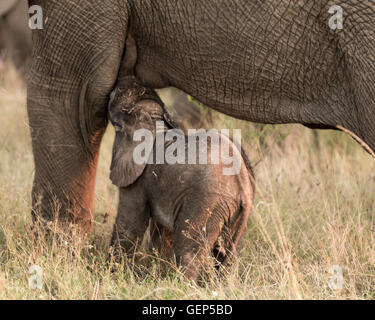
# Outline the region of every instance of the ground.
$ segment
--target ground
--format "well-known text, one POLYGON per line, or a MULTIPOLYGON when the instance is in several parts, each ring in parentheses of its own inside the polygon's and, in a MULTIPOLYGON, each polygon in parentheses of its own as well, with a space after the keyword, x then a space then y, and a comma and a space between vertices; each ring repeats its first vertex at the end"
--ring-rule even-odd
POLYGON ((157 259, 147 258, 145 253, 135 264, 117 265, 108 257, 110 235, 116 210, 117 194, 108 177, 113 130, 109 127, 102 147, 96 191, 96 212, 94 233, 88 242, 58 230, 59 237, 36 237, 32 231, 30 198, 34 169, 26 111, 26 88, 12 67, 0 61, 0 299, 299 299, 375 299, 375 227, 374 223, 375 181, 374 177, 375 161, 348 137, 341 133, 329 131, 316 133, 299 125, 285 126, 261 126, 239 121, 214 113, 212 125, 217 127, 242 128, 243 144, 254 165, 257 183, 254 207, 238 258, 226 280, 219 280, 213 272, 200 286, 184 281, 173 265, 165 270, 157 259), (32 265, 41 269, 29 270, 32 265))

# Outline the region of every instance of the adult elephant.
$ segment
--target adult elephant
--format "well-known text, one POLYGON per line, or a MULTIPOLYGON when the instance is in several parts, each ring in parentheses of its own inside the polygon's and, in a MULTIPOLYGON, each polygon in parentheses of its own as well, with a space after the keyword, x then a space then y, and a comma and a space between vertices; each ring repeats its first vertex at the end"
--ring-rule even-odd
POLYGON ((28 59, 31 55, 31 31, 28 26, 27 11, 27 0, 0 0, 0 51, 5 50, 18 68, 23 68, 27 62, 28 59))
POLYGON ((29 5, 42 5, 46 22, 44 29, 33 32, 34 55, 28 88, 28 109, 36 168, 33 192, 34 210, 49 221, 57 207, 61 213, 66 213, 87 232, 91 229, 94 188, 100 142, 107 124, 107 105, 109 95, 116 81, 127 35, 132 34, 138 46, 137 76, 147 84, 155 88, 174 86, 186 92, 205 104, 231 116, 260 123, 299 123, 318 128, 345 128, 367 144, 369 152, 375 149, 375 26, 375 6, 369 0, 355 0, 341 3, 345 20, 343 30, 333 30, 327 25, 332 16, 329 11, 336 1, 318 0, 294 0, 286 1, 264 0, 190 0, 186 1, 166 0, 30 0, 29 5))

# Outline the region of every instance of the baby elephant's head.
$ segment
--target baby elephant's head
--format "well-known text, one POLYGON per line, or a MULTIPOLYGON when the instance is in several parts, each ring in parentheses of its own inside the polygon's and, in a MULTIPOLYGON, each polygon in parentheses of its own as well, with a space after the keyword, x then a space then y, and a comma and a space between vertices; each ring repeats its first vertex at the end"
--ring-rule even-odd
POLYGON ((112 95, 109 107, 109 120, 115 128, 116 134, 113 149, 113 154, 110 177, 113 183, 119 187, 127 187, 136 181, 141 175, 145 169, 147 160, 152 152, 155 139, 156 120, 165 120, 166 112, 161 101, 156 93, 152 90, 143 86, 134 78, 132 81, 128 81, 126 85, 116 89, 112 95))

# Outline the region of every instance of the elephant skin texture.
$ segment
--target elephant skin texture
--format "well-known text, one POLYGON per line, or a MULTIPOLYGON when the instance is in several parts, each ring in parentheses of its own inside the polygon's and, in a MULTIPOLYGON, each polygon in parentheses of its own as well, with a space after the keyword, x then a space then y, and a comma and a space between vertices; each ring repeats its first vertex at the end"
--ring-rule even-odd
POLYGON ((338 3, 332 0, 294 0, 290 1, 258 0, 195 0, 183 1, 161 0, 90 0, 72 1, 50 0, 30 0, 29 4, 41 5, 48 20, 43 29, 33 31, 33 59, 28 86, 28 110, 36 169, 33 192, 34 213, 50 221, 57 200, 62 213, 67 213, 89 233, 93 218, 93 198, 98 155, 101 139, 107 125, 107 108, 110 94, 115 86, 128 33, 134 37, 138 51, 136 75, 144 84, 155 89, 171 86, 178 88, 204 104, 233 117, 260 123, 299 123, 315 128, 344 128, 375 151, 374 111, 375 107, 375 7, 372 0, 355 0, 340 3, 344 17, 343 29, 334 30, 328 25, 332 15, 329 9, 338 3))
MULTIPOLYGON (((161 101, 153 90, 145 88, 133 77, 128 77, 126 87, 117 87, 109 107, 109 118, 116 130, 111 169, 111 179, 120 189, 119 208, 112 239, 112 244, 118 253, 123 251, 130 257, 135 249, 142 241, 151 219, 161 228, 173 233, 173 250, 177 261, 188 278, 196 281, 201 268, 205 261, 204 256, 213 256, 219 265, 228 263, 235 252, 251 211, 253 199, 253 178, 251 168, 245 154, 228 138, 219 134, 216 141, 212 137, 207 144, 207 156, 213 152, 220 153, 220 144, 224 139, 229 145, 230 153, 239 158, 240 168, 239 173, 231 175, 223 175, 225 164, 221 161, 213 163, 208 156, 207 164, 189 164, 187 154, 182 164, 157 164, 155 139, 151 140, 151 150, 154 149, 154 156, 149 156, 156 161, 141 164, 136 163, 133 156, 138 143, 132 140, 137 129, 146 129, 156 135, 156 121, 162 122, 162 135, 174 128, 169 116, 161 101)), ((164 246, 163 239, 156 239, 158 235, 154 234, 151 238, 159 249, 164 246)), ((184 141, 183 149, 189 149, 188 138, 182 133, 184 141)), ((194 142, 199 149, 199 142, 194 135, 194 142)), ((166 142, 163 146, 163 151, 172 142, 166 142)))

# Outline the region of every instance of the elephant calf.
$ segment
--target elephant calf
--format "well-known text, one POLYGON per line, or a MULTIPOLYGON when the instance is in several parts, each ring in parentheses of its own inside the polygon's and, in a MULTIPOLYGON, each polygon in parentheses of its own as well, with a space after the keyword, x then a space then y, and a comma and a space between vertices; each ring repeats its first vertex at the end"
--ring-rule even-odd
POLYGON ((174 130, 174 126, 162 102, 153 90, 142 86, 134 77, 128 77, 127 81, 121 81, 111 97, 109 108, 109 118, 116 130, 111 169, 111 181, 120 188, 120 198, 118 212, 111 244, 117 249, 131 255, 142 240, 150 222, 153 221, 173 234, 173 250, 177 261, 182 267, 186 276, 192 280, 196 280, 205 257, 212 256, 216 259, 217 266, 227 262, 233 254, 246 227, 253 200, 253 178, 251 168, 246 157, 230 139, 217 132, 208 139, 203 151, 220 153, 226 144, 231 154, 239 160, 239 171, 232 175, 223 175, 227 163, 222 159, 215 163, 208 157, 207 164, 198 163, 199 152, 191 154, 191 146, 200 147, 198 136, 185 136, 182 132, 174 130), (160 162, 161 148, 163 157, 176 158, 176 164, 160 162), (171 153, 166 150, 179 140, 183 142, 171 153), (177 151, 186 151, 183 157, 177 155, 177 151), (174 139, 166 138, 173 131, 174 139), (140 156, 145 161, 139 162, 140 156), (190 164, 196 160, 197 164, 190 164))

